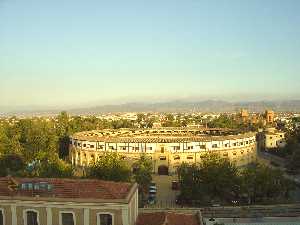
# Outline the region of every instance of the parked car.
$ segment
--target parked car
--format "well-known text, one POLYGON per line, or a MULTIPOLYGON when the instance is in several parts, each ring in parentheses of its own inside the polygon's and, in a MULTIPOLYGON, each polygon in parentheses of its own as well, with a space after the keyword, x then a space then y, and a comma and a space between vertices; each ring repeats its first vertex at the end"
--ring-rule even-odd
POLYGON ((156 203, 156 195, 150 194, 149 194, 148 198, 148 202, 147 200, 148 204, 152 205, 156 203))
POLYGON ((152 194, 156 194, 157 190, 156 188, 149 188, 149 193, 152 194))

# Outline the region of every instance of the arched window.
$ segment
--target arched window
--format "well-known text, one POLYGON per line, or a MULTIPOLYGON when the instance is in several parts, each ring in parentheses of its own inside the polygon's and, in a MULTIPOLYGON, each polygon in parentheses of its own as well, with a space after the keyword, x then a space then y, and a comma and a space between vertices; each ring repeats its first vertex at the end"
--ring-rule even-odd
POLYGON ((0 208, 0 225, 4 225, 5 223, 4 210, 0 208))
POLYGON ((23 211, 23 217, 25 225, 39 225, 39 212, 36 210, 30 209, 23 211))

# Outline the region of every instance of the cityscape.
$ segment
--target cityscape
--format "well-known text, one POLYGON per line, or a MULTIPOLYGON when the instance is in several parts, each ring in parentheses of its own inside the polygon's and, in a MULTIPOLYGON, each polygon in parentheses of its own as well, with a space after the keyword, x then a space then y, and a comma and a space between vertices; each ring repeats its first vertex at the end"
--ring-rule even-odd
POLYGON ((296 0, 210 1, 116 1, 110 2, 89 0, 85 1, 54 0, 50 1, 13 1, 5 0, 0 3, 0 225, 300 225, 300 41, 300 2, 296 0))

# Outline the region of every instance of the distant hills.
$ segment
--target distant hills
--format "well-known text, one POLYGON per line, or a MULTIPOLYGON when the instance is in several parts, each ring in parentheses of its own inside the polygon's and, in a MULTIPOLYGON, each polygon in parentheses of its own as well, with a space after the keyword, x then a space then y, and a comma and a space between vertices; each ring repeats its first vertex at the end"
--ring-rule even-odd
POLYGON ((23 108, 20 110, 6 111, 0 108, 0 115, 50 115, 59 113, 61 111, 66 110, 72 114, 82 115, 107 113, 128 112, 235 112, 243 108, 248 109, 249 112, 261 112, 267 109, 271 109, 278 112, 300 112, 300 100, 272 101, 263 101, 241 102, 234 102, 214 100, 207 100, 205 101, 195 101, 191 102, 187 101, 173 101, 157 103, 129 103, 114 105, 108 105, 89 107, 63 109, 41 109, 33 110, 23 108))
POLYGON ((89 108, 75 109, 68 111, 75 114, 93 114, 115 112, 113 113, 120 112, 200 112, 234 112, 240 110, 241 108, 245 108, 249 110, 249 112, 261 112, 267 109, 271 109, 275 111, 286 112, 300 112, 300 100, 282 101, 266 101, 244 102, 234 102, 211 100, 204 101, 196 101, 192 102, 184 101, 174 101, 158 103, 129 103, 117 105, 109 105, 90 107, 89 108))

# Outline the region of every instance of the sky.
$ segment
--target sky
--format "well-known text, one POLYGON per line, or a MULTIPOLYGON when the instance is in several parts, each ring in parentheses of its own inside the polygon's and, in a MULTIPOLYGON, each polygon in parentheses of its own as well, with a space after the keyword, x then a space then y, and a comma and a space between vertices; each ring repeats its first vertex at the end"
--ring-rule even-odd
POLYGON ((83 1, 69 0, 0 0, 0 106, 12 107, 21 106, 68 106, 114 104, 124 102, 162 101, 176 99, 218 99, 232 101, 249 100, 300 99, 300 1, 296 0, 182 0, 137 0, 117 1, 87 0, 83 1))

